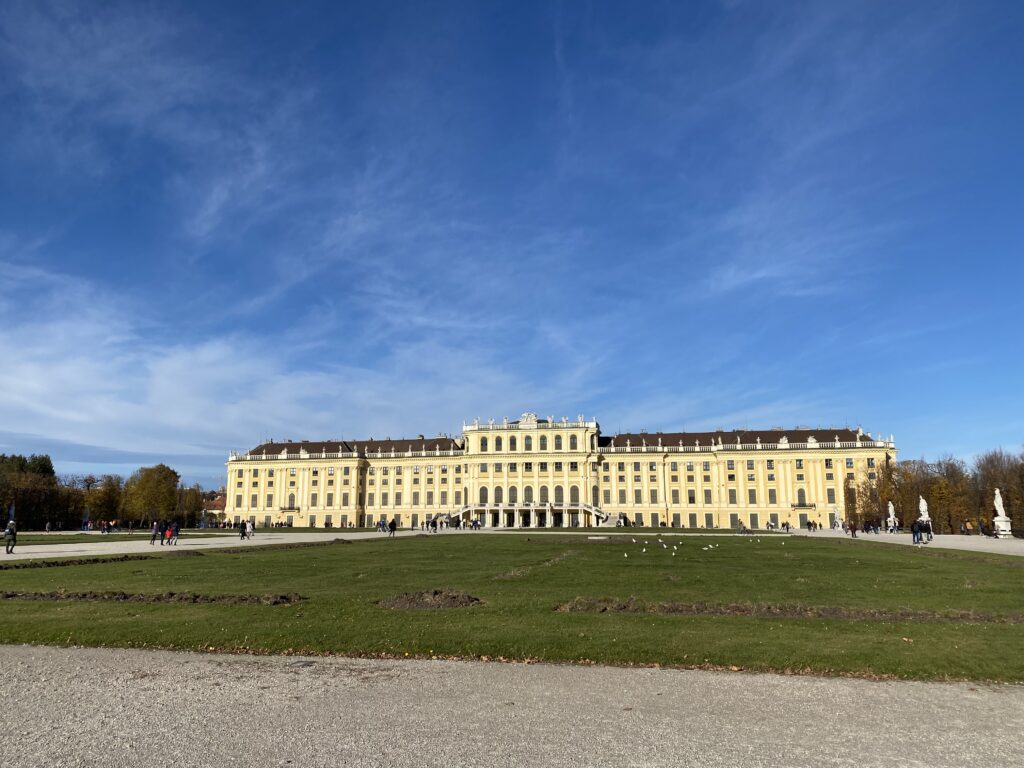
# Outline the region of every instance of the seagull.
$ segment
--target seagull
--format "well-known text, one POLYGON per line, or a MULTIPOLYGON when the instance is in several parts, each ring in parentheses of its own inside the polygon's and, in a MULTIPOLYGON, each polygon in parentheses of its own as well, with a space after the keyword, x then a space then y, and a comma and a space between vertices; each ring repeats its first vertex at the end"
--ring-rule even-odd
POLYGON ((668 548, 666 544, 662 542, 662 545, 664 549, 666 549, 668 548))
POLYGON ((704 547, 703 546, 702 551, 708 551, 708 547, 704 547))
POLYGON ((678 546, 677 545, 673 545, 673 550, 677 550, 678 548, 678 546))
POLYGON ((635 543, 637 543, 637 540, 634 538, 632 538, 632 542, 635 543))
POLYGON ((642 551, 642 553, 646 553, 646 548, 643 548, 642 551))
POLYGON ((676 552, 673 552, 672 555, 674 557, 676 556, 676 552))
POLYGON ((628 558, 628 553, 624 553, 624 557, 627 558, 628 558))

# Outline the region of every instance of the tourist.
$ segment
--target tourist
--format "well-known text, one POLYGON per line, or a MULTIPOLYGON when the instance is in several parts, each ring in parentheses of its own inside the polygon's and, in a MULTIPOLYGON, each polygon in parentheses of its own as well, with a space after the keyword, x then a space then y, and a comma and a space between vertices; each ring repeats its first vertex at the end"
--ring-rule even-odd
POLYGON ((180 533, 180 525, 177 521, 173 523, 172 530, 172 536, 171 538, 174 545, 177 545, 179 539, 180 533))
POLYGON ((4 532, 4 536, 6 548, 6 554, 13 554, 16 543, 17 533, 15 521, 10 520, 4 532))
POLYGON ((151 539, 150 544, 152 545, 154 544, 159 533, 158 522, 154 521, 151 527, 151 539))
POLYGON ((397 523, 395 518, 393 518, 388 524, 389 537, 394 537, 397 527, 397 523))

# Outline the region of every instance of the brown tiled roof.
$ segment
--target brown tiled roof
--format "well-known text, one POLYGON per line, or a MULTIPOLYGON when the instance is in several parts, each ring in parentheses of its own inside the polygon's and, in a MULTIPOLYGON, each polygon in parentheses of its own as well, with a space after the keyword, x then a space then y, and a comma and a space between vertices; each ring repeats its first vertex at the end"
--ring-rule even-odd
POLYGON ((385 452, 389 453, 393 450, 397 453, 412 451, 456 450, 460 447, 456 440, 446 437, 421 438, 417 437, 392 440, 315 441, 270 442, 259 445, 249 451, 249 455, 279 455, 284 451, 290 454, 298 454, 303 450, 309 453, 385 452))
MULTIPOLYGON (((678 446, 681 440, 684 446, 693 446, 698 443, 703 446, 718 444, 720 438, 723 445, 736 444, 738 436, 740 444, 756 444, 759 438, 762 444, 776 444, 784 435, 789 443, 806 443, 812 435, 817 442, 833 443, 837 435, 840 442, 853 442, 857 440, 857 432, 848 428, 816 428, 814 429, 803 429, 715 431, 711 432, 627 433, 614 435, 602 436, 599 444, 603 447, 611 445, 613 440, 616 447, 624 447, 628 441, 631 446, 647 445, 656 447, 660 438, 662 446, 678 446)), ((860 439, 867 441, 871 439, 864 435, 860 439)))

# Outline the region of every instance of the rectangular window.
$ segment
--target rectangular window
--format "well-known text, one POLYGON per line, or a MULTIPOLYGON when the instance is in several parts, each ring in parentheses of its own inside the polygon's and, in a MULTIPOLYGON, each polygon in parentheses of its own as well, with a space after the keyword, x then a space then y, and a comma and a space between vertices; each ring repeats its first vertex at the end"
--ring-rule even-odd
POLYGON ((770 459, 768 460, 767 461, 767 469, 770 470, 774 470, 774 460, 770 459))
POLYGON ((618 504, 626 504, 626 493, 625 489, 619 489, 618 494, 618 504))
POLYGON ((540 462, 539 465, 539 471, 544 472, 548 471, 548 463, 546 462, 540 462))
POLYGON ((396 492, 395 495, 395 506, 401 506, 402 502, 402 493, 400 492, 396 492))
POLYGON ((727 470, 731 471, 735 469, 735 461, 733 460, 727 460, 727 470))
POLYGON ((381 492, 381 507, 388 507, 389 496, 387 492, 381 492))
POLYGON ((711 471, 710 470, 710 462, 705 460, 702 464, 702 471, 707 472, 711 471))
POLYGON ((737 502, 737 496, 736 489, 729 488, 728 491, 728 503, 731 505, 735 505, 737 502))
POLYGON ((650 501, 653 505, 658 503, 658 494, 657 489, 652 488, 650 491, 650 501))
POLYGON ((487 473, 488 469, 488 465, 485 463, 481 463, 479 466, 479 471, 482 473, 487 473))
POLYGON ((796 480, 803 482, 805 478, 804 474, 800 473, 796 473, 796 480))
POLYGON ((259 469, 255 467, 252 471, 252 477, 256 479, 259 475, 259 469))
POLYGON ((418 506, 420 502, 420 494, 417 490, 412 493, 412 506, 418 506))
POLYGON ((502 471, 502 463, 500 462, 496 462, 498 463, 495 463, 493 468, 496 473, 502 471))
POLYGON ((290 468, 289 471, 289 476, 294 477, 296 476, 296 469, 294 468, 290 468))
POLYGON ((693 475, 687 475, 686 479, 688 483, 693 483, 695 479, 693 475))
POLYGON ((867 459, 867 464, 868 468, 875 468, 875 460, 872 456, 867 459))
POLYGON ((242 478, 243 476, 243 471, 242 469, 238 469, 237 472, 237 478, 242 478))
POLYGON ((554 465, 554 469, 557 473, 563 471, 563 463, 561 462, 555 462, 554 465))
POLYGON ((796 459, 795 464, 796 469, 803 469, 803 460, 801 459, 796 459))
POLYGON ((696 495, 694 489, 688 489, 687 494, 687 503, 692 505, 696 503, 696 495))
POLYGON ((517 463, 513 462, 508 464, 508 472, 513 473, 517 472, 517 463))
POLYGON ((326 496, 326 507, 334 507, 334 494, 330 491, 326 496))
POLYGON ((237 508, 241 508, 242 506, 242 495, 238 493, 235 497, 235 507, 237 508))
POLYGON ((727 479, 730 482, 734 482, 736 478, 735 473, 732 473, 728 474, 727 479))
POLYGON ((577 472, 578 470, 578 462, 570 462, 570 466, 569 467, 571 472, 577 472))
POLYGON ((461 504, 461 495, 462 495, 460 490, 456 490, 454 496, 456 506, 457 505, 461 504))
POLYGON ((445 489, 440 492, 440 503, 443 507, 448 504, 448 493, 445 489))
POLYGON ((610 468, 609 462, 604 462, 602 467, 603 471, 609 471, 609 466, 610 468))
POLYGON ((266 502, 265 506, 270 509, 273 505, 273 494, 268 493, 266 496, 266 502))
POLYGON ((343 468, 343 475, 345 476, 349 476, 350 472, 350 467, 346 466, 344 467, 343 468))
POLYGON ((603 500, 604 504, 611 504, 611 491, 606 488, 603 492, 603 500))
POLYGON ((623 462, 619 462, 617 466, 617 470, 620 472, 624 471, 625 467, 625 463, 623 462))
POLYGON ((311 503, 310 501, 311 506, 316 507, 318 504, 318 494, 314 492, 314 493, 311 494, 311 503))
POLYGON ((757 501, 756 500, 756 490, 751 488, 752 489, 748 489, 748 501, 749 505, 756 505, 757 501))
POLYGON ((678 489, 673 489, 671 492, 672 505, 678 505, 680 502, 680 497, 678 489))
POLYGON ((656 475, 650 475, 649 478, 650 482, 653 483, 657 481, 657 479, 656 475))
POLYGON ((754 482, 755 480, 755 475, 753 474, 748 474, 747 477, 747 481, 750 482, 754 482))
POLYGON ((776 489, 772 488, 768 490, 768 501, 769 505, 773 505, 777 504, 777 493, 776 489))
POLYGON ((528 462, 524 463, 524 471, 527 472, 532 472, 533 470, 533 466, 532 462, 528 462))
POLYGON ((335 472, 335 468, 333 467, 329 467, 327 472, 329 476, 333 476, 335 472))
POLYGON ((828 469, 832 469, 833 467, 833 460, 830 458, 826 458, 825 461, 825 468, 828 469))
POLYGON ((268 473, 268 477, 273 478, 275 475, 275 470, 273 469, 269 469, 267 475, 268 473))
POLYGON ((258 496, 257 494, 253 494, 252 493, 251 498, 250 506, 254 508, 258 506, 258 496))
POLYGON ((747 460, 746 465, 747 470, 749 471, 754 470, 754 461, 752 460, 747 460))
POLYGON ((767 480, 770 481, 775 481, 775 474, 770 472, 767 476, 767 480))
POLYGON ((344 507, 348 507, 349 505, 349 494, 350 493, 346 492, 342 494, 342 506, 344 507))
POLYGON ((656 462, 649 462, 649 471, 655 471, 656 469, 656 462))
POLYGON ((638 488, 634 490, 634 503, 638 505, 642 503, 642 490, 638 488))
POLYGON ((433 491, 428 491, 426 494, 426 502, 428 506, 433 506, 434 502, 434 495, 433 491))
POLYGON ((679 471, 678 470, 678 463, 676 462, 670 462, 670 471, 675 472, 679 471))
POLYGON ((704 497, 704 505, 712 505, 712 493, 710 489, 704 489, 703 495, 704 497))
POLYGON ((854 460, 851 458, 847 458, 845 462, 845 465, 847 469, 852 469, 854 466, 854 460))
POLYGON ((876 472, 869 472, 868 474, 868 478, 869 480, 873 480, 877 479, 877 475, 876 472))
POLYGON ((834 480, 834 473, 832 472, 827 472, 825 476, 826 481, 830 481, 834 480))
POLYGON ((312 475, 313 477, 317 477, 318 475, 318 470, 319 469, 316 468, 312 469, 312 475))
POLYGON ((827 504, 835 504, 836 500, 836 494, 834 488, 826 488, 827 500, 827 504))
POLYGON ((634 462, 633 467, 634 472, 639 472, 640 470, 640 462, 634 462))

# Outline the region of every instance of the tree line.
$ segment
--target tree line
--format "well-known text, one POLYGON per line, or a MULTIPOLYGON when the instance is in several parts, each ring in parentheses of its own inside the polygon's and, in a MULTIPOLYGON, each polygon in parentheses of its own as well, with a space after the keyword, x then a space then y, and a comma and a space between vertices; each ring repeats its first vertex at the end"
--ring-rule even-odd
POLYGON ((1011 518, 1013 530, 1024 529, 1024 452, 1014 454, 996 449, 980 455, 970 464, 949 455, 930 463, 922 459, 891 462, 879 471, 877 479, 848 484, 846 491, 847 519, 858 524, 878 524, 883 526, 888 514, 888 502, 892 502, 901 525, 906 529, 918 516, 919 497, 923 497, 927 502, 935 533, 956 533, 969 523, 976 532, 983 525, 986 530, 991 530, 994 513, 993 499, 996 488, 1000 489, 1006 513, 1011 518))
POLYGON ((148 526, 152 520, 176 520, 186 527, 195 526, 201 519, 207 495, 198 484, 183 486, 178 472, 163 464, 139 468, 127 479, 117 475, 56 475, 49 455, 0 455, 0 509, 5 523, 12 507, 20 529, 27 530, 43 529, 48 522, 53 529, 79 529, 88 521, 117 523, 121 525, 148 526))

